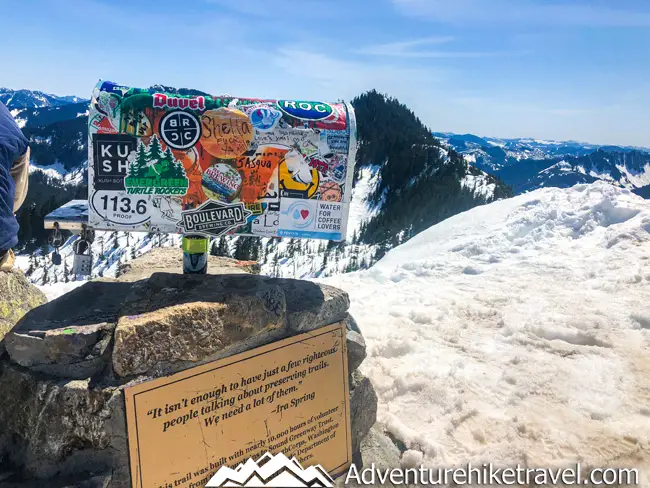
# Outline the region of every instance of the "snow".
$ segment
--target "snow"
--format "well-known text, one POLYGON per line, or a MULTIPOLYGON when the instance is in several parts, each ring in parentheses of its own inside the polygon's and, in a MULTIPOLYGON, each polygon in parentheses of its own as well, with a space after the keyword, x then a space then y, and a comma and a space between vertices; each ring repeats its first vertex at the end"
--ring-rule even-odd
MULTIPOLYGON (((23 119, 19 118, 20 113, 21 113, 25 110, 23 109, 12 109, 10 112, 12 116, 15 120, 19 128, 24 128, 27 122, 27 119, 23 119)), ((10 105, 11 99, 9 99, 6 105, 10 105)))
POLYGON ((82 285, 87 282, 84 280, 77 281, 73 281, 66 283, 61 282, 61 283, 42 285, 36 285, 45 295, 48 301, 51 301, 66 293, 67 293, 78 287, 82 285))
POLYGON ((463 156, 466 162, 467 161, 469 163, 476 164, 476 155, 474 154, 464 154, 463 156))
POLYGON ((126 233, 122 232, 96 231, 95 239, 91 246, 93 258, 93 269, 91 277, 76 276, 72 274, 74 256, 73 245, 80 237, 73 234, 59 249, 62 259, 61 265, 55 265, 51 263, 51 255, 53 248, 49 246, 47 256, 43 255, 40 249, 32 254, 31 258, 27 255, 17 255, 16 260, 16 266, 25 271, 30 281, 43 290, 49 300, 54 299, 90 279, 100 277, 115 277, 121 263, 125 263, 149 251, 154 247, 180 247, 181 235, 160 235, 137 232, 126 233), (69 270, 68 282, 65 282, 65 269, 69 270), (47 275, 47 283, 43 283, 44 275, 47 275), (30 274, 30 267, 34 268, 30 274))
POLYGON ((359 230, 361 223, 370 219, 376 214, 376 210, 370 207, 366 201, 366 198, 374 188, 379 178, 379 171, 380 167, 376 166, 374 167, 365 167, 360 170, 359 179, 353 191, 349 213, 348 226, 348 232, 347 239, 351 239, 355 231, 359 230))
POLYGON ((368 263, 375 250, 375 246, 351 244, 354 235, 359 231, 361 224, 376 214, 377 208, 371 207, 367 201, 367 197, 374 187, 379 177, 379 166, 361 168, 359 178, 352 193, 347 231, 346 244, 344 249, 333 253, 332 258, 325 262, 326 246, 328 242, 320 240, 296 240, 293 245, 300 246, 294 252, 290 251, 291 239, 262 239, 264 248, 270 249, 261 268, 261 273, 266 275, 289 278, 309 278, 343 273, 353 261, 361 264, 364 260, 368 263), (274 260, 278 256, 277 267, 274 260))
POLYGON ((84 171, 87 166, 87 162, 72 170, 67 170, 63 165, 63 164, 58 161, 50 165, 38 165, 30 162, 29 170, 30 174, 36 171, 40 171, 50 178, 58 180, 67 185, 77 185, 81 183, 83 179, 84 171))
POLYGON ((496 184, 492 183, 488 183, 488 178, 486 174, 476 175, 466 174, 461 181, 461 185, 466 188, 472 190, 474 194, 487 198, 492 197, 496 188, 496 184))
POLYGON ((603 182, 563 189, 547 188, 475 208, 436 225, 395 248, 369 270, 318 280, 345 289, 351 297, 351 310, 366 338, 369 355, 360 368, 372 380, 379 398, 378 421, 412 451, 403 462, 409 466, 422 452, 425 464, 439 466, 470 462, 521 463, 531 466, 557 466, 580 460, 584 466, 635 466, 650 474, 650 275, 650 201, 603 182))
POLYGON ((644 186, 650 185, 650 164, 646 164, 641 172, 632 172, 624 165, 616 165, 616 168, 622 173, 633 188, 640 188, 644 186))

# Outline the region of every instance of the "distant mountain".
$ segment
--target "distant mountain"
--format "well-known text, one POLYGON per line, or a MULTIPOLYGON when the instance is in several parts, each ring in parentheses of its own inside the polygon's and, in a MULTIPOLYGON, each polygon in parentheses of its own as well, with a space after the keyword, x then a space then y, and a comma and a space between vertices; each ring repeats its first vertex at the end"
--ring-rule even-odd
POLYGON ((510 189, 498 179, 469 163, 455 149, 443 146, 422 123, 412 111, 395 99, 370 91, 354 99, 353 104, 358 122, 359 149, 357 156, 357 171, 369 166, 379 166, 377 183, 368 196, 369 203, 377 208, 375 215, 361 226, 359 238, 361 242, 378 245, 385 251, 429 227, 451 216, 479 205, 512 195, 510 189))
MULTIPOLYGON (((448 145, 461 153, 466 160, 481 169, 491 172, 513 187, 516 194, 544 187, 569 187, 579 183, 589 183, 600 180, 633 190, 638 190, 650 184, 650 149, 627 146, 595 145, 569 141, 550 141, 531 139, 501 139, 474 136, 470 134, 460 135, 449 133, 434 133, 448 145)), ((647 195, 648 191, 644 190, 638 194, 647 195)))
MULTIPOLYGON (((71 103, 60 105, 37 108, 14 108, 10 111, 21 128, 42 127, 58 122, 65 121, 81 117, 87 117, 88 113, 88 101, 71 103)), ((85 119, 87 124, 87 118, 85 119)))
MULTIPOLYGON (((426 228, 456 213, 511 195, 511 190, 498 179, 467 162, 458 152, 443 145, 406 106, 391 98, 371 90, 353 100, 357 118, 359 145, 355 183, 361 183, 354 191, 353 207, 347 243, 285 239, 227 238, 227 242, 215 243, 214 252, 242 259, 259 259, 266 274, 301 277, 325 276, 368 267, 389 249, 405 241, 426 228)), ((12 108, 31 144, 33 165, 28 198, 18 215, 21 224, 20 239, 24 252, 29 253, 46 245, 48 233, 42 229, 42 217, 71 198, 87 198, 86 170, 87 160, 87 102, 64 101, 64 97, 55 97, 57 105, 36 108, 16 105, 12 108)), ((203 92, 154 85, 153 90, 175 91, 179 93, 198 94, 203 92)), ((115 269, 96 268, 97 273, 112 273, 115 269)), ((39 100, 40 92, 32 92, 32 99, 39 100)), ((54 277, 60 270, 50 269, 50 278, 54 277)), ((113 241, 124 238, 114 232, 113 241)), ((34 273, 33 279, 38 280, 39 273, 34 273)))
POLYGON ((84 102, 86 103, 90 100, 74 96, 60 96, 44 93, 39 91, 27 90, 23 89, 15 90, 0 87, 0 101, 10 109, 38 108, 49 107, 53 107, 84 102))

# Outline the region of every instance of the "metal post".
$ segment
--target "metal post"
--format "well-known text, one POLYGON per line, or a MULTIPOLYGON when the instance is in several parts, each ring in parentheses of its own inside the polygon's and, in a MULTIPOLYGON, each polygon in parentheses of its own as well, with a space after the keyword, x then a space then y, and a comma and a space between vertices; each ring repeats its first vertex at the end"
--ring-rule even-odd
POLYGON ((209 238, 199 235, 183 235, 182 238, 183 260, 183 274, 207 274, 208 262, 208 254, 209 238))

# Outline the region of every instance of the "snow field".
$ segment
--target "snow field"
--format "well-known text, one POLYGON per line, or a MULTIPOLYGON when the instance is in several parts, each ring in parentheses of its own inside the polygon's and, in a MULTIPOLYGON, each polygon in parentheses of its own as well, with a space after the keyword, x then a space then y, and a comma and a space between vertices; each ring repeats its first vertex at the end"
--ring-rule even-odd
MULTIPOLYGON (((647 484, 650 473, 650 202, 622 189, 600 182, 566 189, 549 188, 475 208, 436 225, 390 252, 370 270, 322 280, 349 292, 352 312, 367 340, 369 356, 360 368, 372 379, 380 400, 378 417, 385 427, 411 450, 423 452, 425 464, 435 466, 485 462, 550 467, 577 461, 596 467, 611 465, 640 468, 647 484)), ((413 453, 404 463, 410 465, 413 453)))

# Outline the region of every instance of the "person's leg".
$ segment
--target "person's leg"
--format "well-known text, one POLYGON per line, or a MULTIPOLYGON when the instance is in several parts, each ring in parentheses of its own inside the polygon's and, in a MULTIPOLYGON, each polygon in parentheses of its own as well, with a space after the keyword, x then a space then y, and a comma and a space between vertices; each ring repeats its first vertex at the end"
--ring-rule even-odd
POLYGON ((4 252, 0 250, 0 271, 4 271, 12 269, 15 261, 15 257, 13 252, 10 248, 10 250, 4 252))
POLYGON ((27 194, 28 186, 30 149, 28 147, 27 151, 19 158, 15 161, 10 171, 15 183, 14 213, 18 210, 24 201, 27 194))

